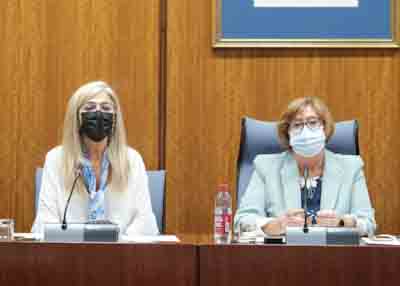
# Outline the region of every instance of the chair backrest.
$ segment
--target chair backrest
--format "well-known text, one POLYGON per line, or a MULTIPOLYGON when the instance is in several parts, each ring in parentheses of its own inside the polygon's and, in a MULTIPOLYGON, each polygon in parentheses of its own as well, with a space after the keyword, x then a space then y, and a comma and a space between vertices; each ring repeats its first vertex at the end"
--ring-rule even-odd
POLYGON ((164 219, 165 215, 164 211, 165 201, 165 180, 166 170, 155 170, 153 171, 147 171, 148 178, 149 182, 149 188, 153 212, 156 218, 158 227, 160 233, 164 233, 164 224, 165 226, 164 219))
POLYGON ((41 186, 42 177, 43 173, 43 168, 41 167, 37 167, 35 173, 35 216, 36 214, 38 209, 39 197, 41 186))
MULTIPOLYGON (((237 167, 238 171, 237 184, 237 201, 239 202, 247 187, 251 176, 253 172, 253 161, 257 154, 271 154, 283 152, 284 150, 279 142, 276 122, 271 122, 261 121, 246 117, 242 119, 242 125, 240 147, 237 167)), ((358 130, 358 122, 354 120, 335 123, 335 132, 327 144, 327 149, 333 152, 342 154, 359 155, 358 130)))
MULTIPOLYGON (((156 218, 157 223, 160 233, 163 233, 164 229, 164 221, 165 189, 165 177, 166 173, 165 170, 154 170, 152 171, 147 171, 148 178, 149 184, 149 189, 151 201, 153 212, 156 218)), ((42 178, 43 168, 37 168, 35 175, 35 215, 37 210, 38 206, 41 183, 42 178)))

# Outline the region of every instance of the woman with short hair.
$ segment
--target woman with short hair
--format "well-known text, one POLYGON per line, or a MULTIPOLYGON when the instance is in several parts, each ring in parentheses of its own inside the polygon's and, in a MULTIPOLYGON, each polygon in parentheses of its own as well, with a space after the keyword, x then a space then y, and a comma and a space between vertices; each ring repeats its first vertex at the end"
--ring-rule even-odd
POLYGON ((327 227, 345 226, 357 228, 361 235, 372 235, 376 228, 373 209, 369 197, 363 169, 363 162, 360 156, 335 154, 324 147, 334 132, 334 122, 326 105, 316 97, 306 97, 291 101, 278 124, 278 135, 283 146, 287 148, 285 152, 278 154, 258 155, 254 161, 255 169, 235 216, 235 229, 241 223, 257 225, 259 229, 270 235, 276 235, 285 234, 287 226, 304 226, 304 190, 306 183, 310 192, 307 196, 306 211, 311 224, 327 227), (310 178, 305 183, 304 177, 310 178))

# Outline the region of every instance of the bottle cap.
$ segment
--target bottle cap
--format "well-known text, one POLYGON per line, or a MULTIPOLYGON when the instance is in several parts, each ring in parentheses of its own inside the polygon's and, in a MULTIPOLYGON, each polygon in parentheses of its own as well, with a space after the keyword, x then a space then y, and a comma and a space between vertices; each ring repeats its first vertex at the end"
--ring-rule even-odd
POLYGON ((228 184, 219 184, 217 188, 217 192, 228 192, 228 184))

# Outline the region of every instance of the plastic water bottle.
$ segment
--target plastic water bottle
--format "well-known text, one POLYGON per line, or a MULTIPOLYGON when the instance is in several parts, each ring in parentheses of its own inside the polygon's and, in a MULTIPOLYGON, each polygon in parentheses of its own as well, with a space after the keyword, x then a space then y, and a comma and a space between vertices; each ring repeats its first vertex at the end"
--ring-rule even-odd
POLYGON ((232 212, 232 202, 231 197, 228 191, 228 184, 220 184, 217 189, 217 192, 215 200, 214 223, 214 242, 217 244, 223 244, 230 243, 231 239, 231 234, 232 212))

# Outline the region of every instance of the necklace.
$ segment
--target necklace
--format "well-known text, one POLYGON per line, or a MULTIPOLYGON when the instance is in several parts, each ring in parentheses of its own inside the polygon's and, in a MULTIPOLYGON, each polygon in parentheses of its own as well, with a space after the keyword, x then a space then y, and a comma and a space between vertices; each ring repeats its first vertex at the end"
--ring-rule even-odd
POLYGON ((300 177, 298 178, 300 187, 302 190, 306 185, 309 192, 309 199, 313 199, 314 194, 317 188, 319 178, 320 180, 321 178, 320 176, 316 176, 314 177, 309 177, 307 181, 307 183, 304 177, 300 177))

